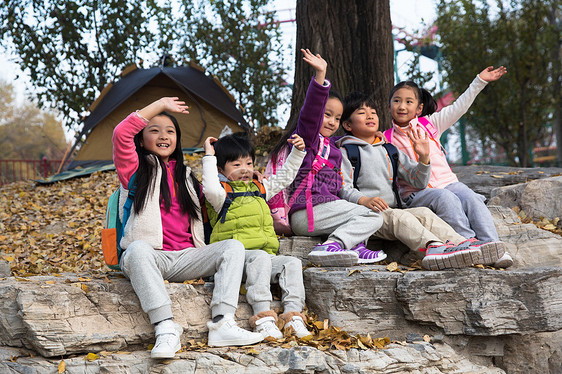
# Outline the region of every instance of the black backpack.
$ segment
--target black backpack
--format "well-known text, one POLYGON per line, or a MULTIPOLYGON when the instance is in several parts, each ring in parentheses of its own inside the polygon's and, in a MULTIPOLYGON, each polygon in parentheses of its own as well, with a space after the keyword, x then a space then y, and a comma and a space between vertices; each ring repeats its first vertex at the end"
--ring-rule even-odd
MULTIPOLYGON (((401 209, 403 208, 401 199, 398 192, 397 181, 398 159, 399 157, 397 148, 393 145, 388 143, 384 143, 383 146, 386 150, 390 158, 392 166, 393 173, 392 188, 394 194, 397 201, 398 208, 401 209)), ((343 146, 347 152, 348 158, 352 166, 354 171, 353 176, 353 184, 356 189, 360 189, 357 186, 357 181, 358 177, 361 167, 361 162, 359 150, 359 146, 356 144, 347 144, 343 146)))

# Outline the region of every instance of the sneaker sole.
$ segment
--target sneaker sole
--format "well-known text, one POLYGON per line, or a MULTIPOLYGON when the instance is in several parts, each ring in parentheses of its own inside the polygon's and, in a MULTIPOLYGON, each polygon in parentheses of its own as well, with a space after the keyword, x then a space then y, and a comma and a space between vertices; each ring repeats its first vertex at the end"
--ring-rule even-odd
POLYGON ((488 265, 493 265, 504 255, 505 251, 505 243, 501 242, 493 242, 485 244, 478 247, 482 254, 482 260, 481 264, 488 265))
POLYGON ((249 339, 245 340, 238 339, 232 340, 224 340, 213 342, 208 342, 208 346, 216 347, 233 346, 241 346, 252 345, 260 342, 264 340, 260 333, 260 337, 258 338, 249 339))
POLYGON ((370 264, 379 262, 387 258, 387 255, 385 254, 383 255, 382 255, 372 259, 365 259, 359 258, 358 263, 361 264, 370 264))
POLYGON ((473 265, 482 263, 482 255, 480 249, 466 249, 460 251, 444 254, 426 255, 422 260, 422 265, 425 269, 432 270, 441 270, 451 268, 460 268, 469 267, 473 265))
POLYGON ((165 359, 174 358, 176 353, 181 349, 181 344, 177 346, 176 346, 174 352, 154 352, 154 353, 151 351, 150 357, 154 359, 165 359))
POLYGON ((315 265, 331 267, 336 266, 352 266, 358 264, 359 260, 359 257, 357 253, 349 251, 334 252, 320 251, 311 251, 308 256, 308 260, 315 265))

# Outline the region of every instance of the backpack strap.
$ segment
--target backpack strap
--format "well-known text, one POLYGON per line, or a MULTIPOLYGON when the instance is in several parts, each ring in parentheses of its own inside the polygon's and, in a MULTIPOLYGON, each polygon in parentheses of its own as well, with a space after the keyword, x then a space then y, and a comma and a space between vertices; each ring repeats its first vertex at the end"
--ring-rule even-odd
POLYGON ((436 127, 425 117, 418 117, 418 123, 422 125, 434 140, 438 135, 438 131, 436 127))
POLYGON ((124 249, 121 248, 120 243, 124 235, 124 230, 127 222, 130 216, 131 209, 134 202, 134 198, 136 191, 137 186, 136 181, 136 171, 131 177, 128 184, 128 193, 127 198, 123 207, 123 217, 121 221, 120 225, 117 225, 117 252, 118 260, 120 261, 124 249))
POLYGON ((392 138, 394 130, 393 125, 392 127, 384 131, 383 134, 386 139, 387 144, 388 143, 392 143, 392 138))
POLYGON ((310 172, 307 174, 293 193, 289 202, 289 207, 292 206, 296 199, 304 189, 305 192, 307 216, 308 220, 308 231, 310 232, 314 231, 314 223, 312 199, 312 187, 313 181, 316 175, 322 168, 326 166, 334 170, 339 172, 339 169, 330 162, 328 160, 330 152, 330 143, 329 138, 320 136, 319 150, 312 163, 310 172))
POLYGON ((388 154, 391 161, 392 167, 393 176, 392 183, 392 189, 396 199, 398 208, 401 209, 403 208, 401 200, 399 194, 397 184, 398 165, 399 161, 399 156, 397 148, 393 145, 388 143, 384 143, 383 146, 386 150, 388 154))
POLYGON ((343 146, 346 150, 348 157, 353 169, 353 184, 354 188, 358 189, 357 184, 357 180, 360 172, 361 166, 361 160, 359 152, 359 148, 357 144, 347 144, 343 146))
POLYGON ((254 196, 261 197, 265 199, 266 194, 265 189, 262 183, 254 179, 252 182, 258 189, 258 191, 254 191, 234 192, 231 185, 227 182, 220 182, 224 189, 226 193, 226 197, 218 217, 221 223, 224 223, 226 218, 226 214, 229 208, 232 203, 237 197, 246 196, 254 196))

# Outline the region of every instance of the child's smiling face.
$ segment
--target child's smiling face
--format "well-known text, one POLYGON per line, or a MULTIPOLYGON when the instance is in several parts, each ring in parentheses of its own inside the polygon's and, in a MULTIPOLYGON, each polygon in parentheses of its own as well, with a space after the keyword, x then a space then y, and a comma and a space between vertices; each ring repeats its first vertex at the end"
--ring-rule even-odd
POLYGON ((364 104, 363 104, 351 114, 348 120, 343 121, 343 126, 345 130, 351 132, 356 137, 369 142, 373 142, 379 127, 379 119, 376 110, 364 104))
POLYGON ((423 103, 421 105, 414 89, 410 87, 402 87, 394 93, 390 100, 390 109, 393 120, 398 125, 402 127, 407 126, 411 120, 417 117, 421 112, 423 108, 423 103))
POLYGON ((248 182, 253 179, 254 169, 253 161, 251 156, 243 156, 233 161, 227 161, 224 166, 224 168, 218 168, 221 173, 227 178, 231 181, 243 181, 248 182))
POLYGON ((159 115, 152 118, 147 126, 142 131, 142 138, 141 145, 147 150, 155 154, 162 159, 163 162, 168 162, 169 157, 172 155, 176 148, 176 141, 177 139, 175 126, 169 118, 163 115, 159 115))
POLYGON ((343 103, 338 99, 333 97, 328 99, 325 109, 324 114, 323 122, 322 126, 320 130, 320 134, 325 137, 330 137, 338 130, 341 116, 343 112, 343 103))

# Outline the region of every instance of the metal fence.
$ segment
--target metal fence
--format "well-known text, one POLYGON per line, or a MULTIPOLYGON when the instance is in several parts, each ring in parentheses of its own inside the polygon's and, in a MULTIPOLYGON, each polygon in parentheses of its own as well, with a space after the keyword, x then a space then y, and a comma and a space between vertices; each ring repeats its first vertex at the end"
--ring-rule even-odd
POLYGON ((0 185, 28 179, 41 179, 57 173, 62 160, 51 160, 43 159, 41 160, 0 160, 0 185))

